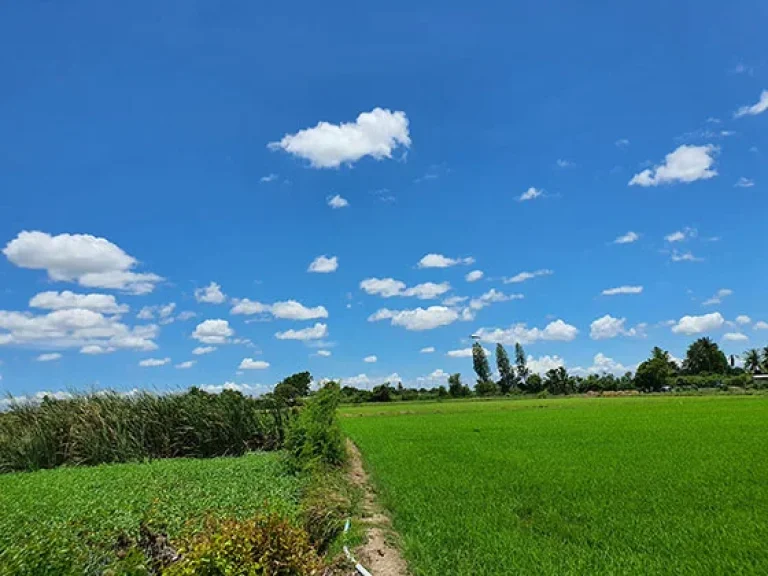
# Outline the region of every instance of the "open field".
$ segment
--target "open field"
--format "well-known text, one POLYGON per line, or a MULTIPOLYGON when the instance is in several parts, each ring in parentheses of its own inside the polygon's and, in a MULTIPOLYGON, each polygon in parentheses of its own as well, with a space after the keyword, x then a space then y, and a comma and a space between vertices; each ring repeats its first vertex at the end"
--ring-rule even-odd
POLYGON ((360 448, 403 541, 405 555, 415 575, 436 574, 748 574, 768 572, 768 403, 766 397, 709 396, 705 397, 586 398, 352 406, 342 408, 342 426, 360 448))
POLYGON ((91 573, 115 554, 114 548, 122 531, 135 538, 142 522, 161 528, 172 538, 199 527, 204 514, 248 517, 259 511, 275 511, 290 517, 296 515, 299 484, 297 477, 286 473, 282 453, 272 452, 233 458, 159 460, 148 463, 106 465, 88 468, 63 468, 35 472, 0 475, 0 574, 76 574, 91 573))

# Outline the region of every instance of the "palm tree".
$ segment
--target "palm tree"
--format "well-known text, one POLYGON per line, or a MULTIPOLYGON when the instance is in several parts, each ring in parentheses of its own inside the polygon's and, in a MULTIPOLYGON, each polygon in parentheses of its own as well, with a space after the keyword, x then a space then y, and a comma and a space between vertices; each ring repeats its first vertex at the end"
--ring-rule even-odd
MULTIPOLYGON (((761 361, 760 354, 758 350, 753 348, 754 349, 747 350, 744 354, 744 367, 748 372, 753 373, 758 372, 761 367, 761 361)), ((764 355, 766 350, 763 350, 764 355)))
POLYGON ((768 371, 768 346, 767 346, 762 349, 762 355, 761 360, 762 360, 760 368, 764 371, 768 371))

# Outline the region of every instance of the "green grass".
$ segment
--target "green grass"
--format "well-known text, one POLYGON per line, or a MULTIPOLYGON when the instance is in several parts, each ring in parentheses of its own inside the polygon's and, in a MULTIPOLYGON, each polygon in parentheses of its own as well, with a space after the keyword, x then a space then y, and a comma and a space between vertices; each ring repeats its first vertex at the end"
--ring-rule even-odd
POLYGON ((98 573, 114 554, 113 548, 121 531, 135 537, 142 520, 165 529, 171 539, 200 526, 203 516, 208 513, 238 517, 252 516, 256 511, 275 511, 290 517, 297 515, 300 480, 287 472, 281 453, 260 453, 234 458, 156 460, 150 463, 104 465, 95 467, 69 468, 0 475, 0 574, 73 574, 98 573))
POLYGON ((414 574, 767 574, 768 566, 768 397, 701 397, 614 398, 422 403, 344 407, 341 425, 361 449, 404 543, 404 552, 414 574))

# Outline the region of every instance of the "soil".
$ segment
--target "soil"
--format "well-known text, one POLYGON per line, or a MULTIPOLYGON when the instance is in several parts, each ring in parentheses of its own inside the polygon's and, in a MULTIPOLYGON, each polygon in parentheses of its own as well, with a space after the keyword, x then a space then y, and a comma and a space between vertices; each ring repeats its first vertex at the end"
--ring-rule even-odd
POLYGON ((361 455, 358 449, 351 440, 347 440, 347 449, 350 461, 349 472, 350 483, 363 489, 363 516, 358 520, 366 526, 366 542, 354 551, 355 558, 374 576, 408 576, 407 565, 399 551, 392 543, 398 540, 397 534, 391 529, 391 522, 377 502, 374 490, 369 482, 369 478, 363 467, 361 455))

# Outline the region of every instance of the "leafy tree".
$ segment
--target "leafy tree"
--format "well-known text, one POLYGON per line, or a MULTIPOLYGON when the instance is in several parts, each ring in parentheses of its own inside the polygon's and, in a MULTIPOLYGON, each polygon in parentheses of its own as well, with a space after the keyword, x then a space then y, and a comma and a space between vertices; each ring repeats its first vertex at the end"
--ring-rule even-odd
POLYGON ((724 353, 719 349, 718 345, 709 338, 704 337, 698 339, 690 345, 687 351, 685 359, 683 363, 683 370, 687 373, 692 375, 703 374, 723 374, 727 373, 729 368, 727 359, 724 353))
POLYGON ((760 352, 755 348, 748 350, 744 353, 744 368, 749 372, 753 374, 761 370, 761 361, 760 352))
POLYGON ((761 369, 764 371, 768 371, 768 346, 767 346, 762 349, 762 358, 761 369))
POLYGON ((456 398, 466 397, 470 395, 470 391, 468 387, 462 383, 460 377, 460 373, 456 373, 449 376, 448 381, 449 386, 448 393, 451 397, 456 398))
POLYGON ((544 386, 550 394, 567 394, 570 388, 568 375, 565 367, 561 366, 554 369, 550 369, 545 375, 544 386))
POLYGON ((496 347, 496 354, 497 366, 500 377, 498 385, 502 394, 508 394, 515 384, 515 375, 514 370, 511 365, 509 357, 505 349, 501 343, 498 343, 496 347))
POLYGON ((484 349, 479 342, 475 342, 472 347, 473 367, 476 374, 478 383, 487 383, 492 381, 490 366, 484 349))
POLYGON ((669 353, 658 347, 654 347, 650 358, 639 365, 635 375, 635 381, 636 387, 644 391, 659 391, 666 383, 667 379, 675 375, 678 371, 676 363, 670 359, 669 353))
POLYGON ((475 388, 475 393, 479 396, 491 396, 499 393, 499 386, 492 380, 483 381, 478 379, 475 388))
POLYGON ((376 386, 372 389, 371 394, 370 400, 373 402, 388 402, 392 400, 392 396, 393 390, 389 383, 385 383, 380 385, 376 386))
POLYGON ((526 380, 526 391, 533 393, 537 393, 543 391, 543 384, 542 379, 539 374, 533 373, 528 376, 526 380))
POLYGON ((528 378, 530 373, 527 364, 525 353, 521 344, 518 341, 515 345, 515 351, 516 365, 518 384, 522 387, 526 387, 528 378))
POLYGON ((299 398, 308 396, 312 379, 310 372, 306 371, 288 376, 275 386, 274 393, 275 396, 287 402, 293 402, 299 398))

